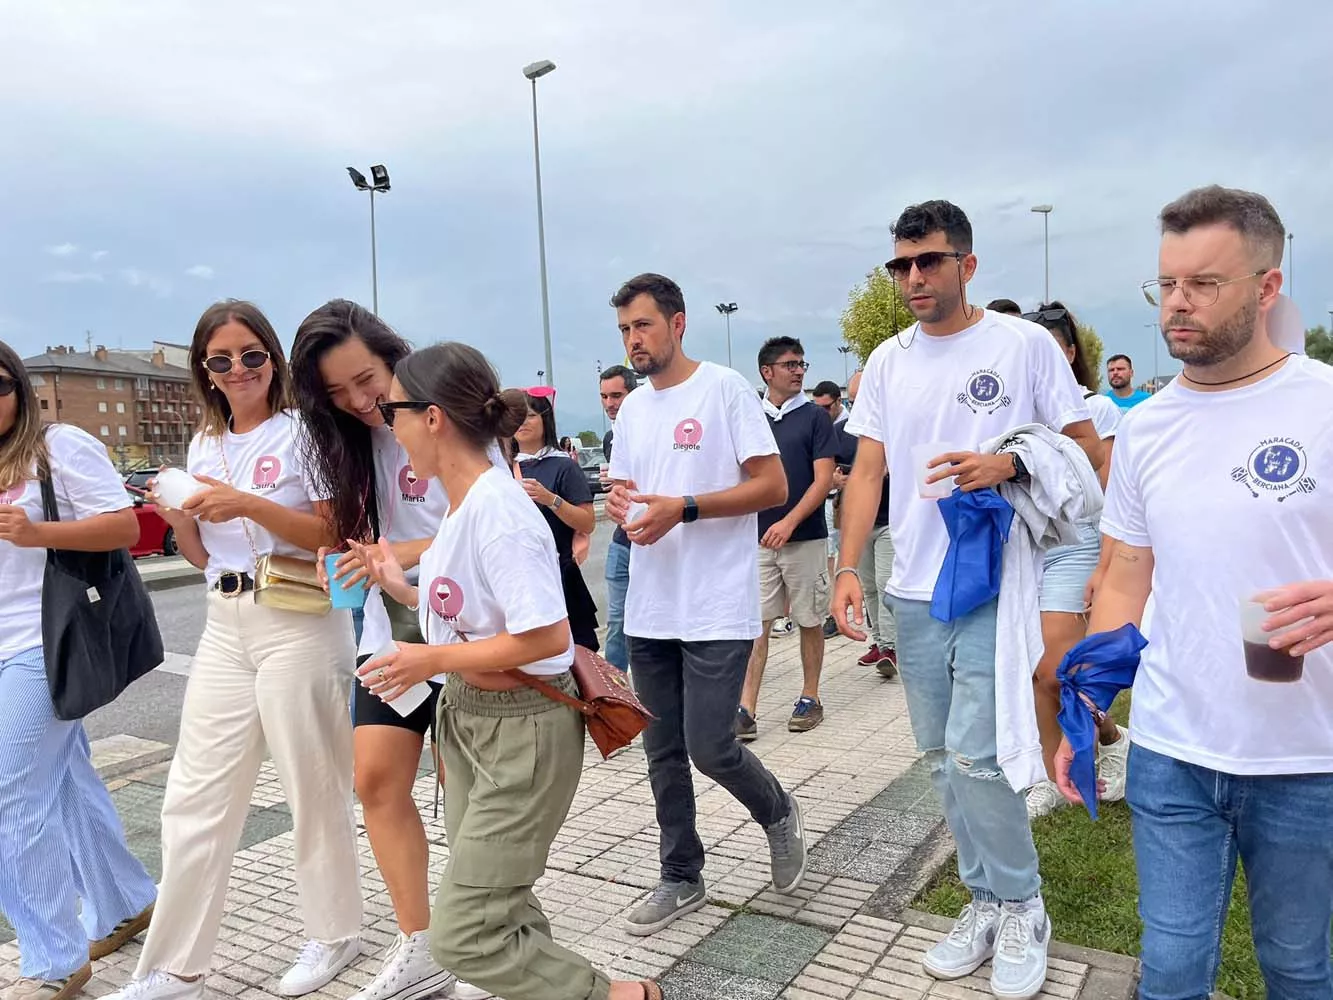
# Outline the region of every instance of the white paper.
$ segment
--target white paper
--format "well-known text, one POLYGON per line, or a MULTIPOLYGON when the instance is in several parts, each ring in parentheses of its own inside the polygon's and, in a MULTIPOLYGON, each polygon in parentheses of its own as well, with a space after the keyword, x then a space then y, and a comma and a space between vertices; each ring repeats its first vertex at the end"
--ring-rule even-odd
MULTIPOLYGON (((427 682, 419 682, 404 691, 400 696, 384 702, 405 718, 418 708, 430 697, 432 690, 427 682)), ((398 650, 397 643, 391 639, 381 644, 371 658, 376 659, 390 655, 398 650)), ((360 682, 369 689, 370 687, 374 673, 360 677, 360 682)), ((363 647, 365 644, 366 631, 363 631, 363 647)), ((379 602, 382 611, 383 603, 379 602)))

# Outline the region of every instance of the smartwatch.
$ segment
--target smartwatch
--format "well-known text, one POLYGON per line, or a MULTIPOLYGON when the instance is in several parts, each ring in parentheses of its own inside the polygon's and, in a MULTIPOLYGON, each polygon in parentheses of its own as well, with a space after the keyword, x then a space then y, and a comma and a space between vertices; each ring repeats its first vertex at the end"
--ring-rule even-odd
POLYGON ((698 504, 693 496, 684 496, 683 501, 684 505, 682 515, 682 523, 692 523, 698 520, 699 514, 698 504))
POLYGON ((1019 455, 1015 452, 1009 452, 1011 457, 1014 469, 1014 473, 1009 481, 1013 482, 1024 483, 1030 479, 1030 475, 1025 465, 1019 455))
POLYGON ((563 506, 564 502, 563 498, 559 496, 555 496, 552 503, 549 506, 550 510, 554 512, 559 510, 561 506, 563 506))

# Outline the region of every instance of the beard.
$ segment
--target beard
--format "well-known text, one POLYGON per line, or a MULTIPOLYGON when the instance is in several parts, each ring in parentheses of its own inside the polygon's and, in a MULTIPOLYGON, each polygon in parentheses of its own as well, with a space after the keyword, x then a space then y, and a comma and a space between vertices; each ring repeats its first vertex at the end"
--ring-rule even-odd
POLYGON ((1129 377, 1117 375, 1108 376, 1109 384, 1114 388, 1118 389, 1123 388, 1129 385, 1131 380, 1129 377))
POLYGON ((637 363, 631 360, 631 366, 638 375, 645 377, 649 377, 660 373, 668 367, 674 359, 675 353, 674 349, 667 354, 663 356, 649 354, 648 359, 637 363))
POLYGON ((1216 366, 1232 359, 1249 345, 1256 331, 1258 314, 1258 302, 1251 299, 1233 314, 1210 329, 1185 316, 1175 314, 1163 327, 1177 326, 1198 331, 1203 334, 1196 343, 1172 343, 1164 329, 1163 334, 1170 356, 1184 364, 1204 368, 1216 366))
POLYGON ((935 301, 931 307, 919 309, 913 304, 909 297, 907 304, 910 311, 919 322, 930 324, 942 322, 956 312, 962 300, 961 294, 952 294, 934 289, 930 289, 935 301))

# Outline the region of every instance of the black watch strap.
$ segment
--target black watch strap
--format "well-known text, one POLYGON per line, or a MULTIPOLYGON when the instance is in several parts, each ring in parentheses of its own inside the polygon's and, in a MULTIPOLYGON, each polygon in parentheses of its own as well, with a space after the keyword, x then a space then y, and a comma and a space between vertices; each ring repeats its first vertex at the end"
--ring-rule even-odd
POLYGON ((698 520, 699 512, 697 502, 693 496, 685 496, 683 499, 684 505, 682 517, 682 523, 692 523, 698 520))
POLYGON ((1014 468, 1014 473, 1010 480, 1016 482, 1022 482, 1029 479, 1029 473, 1020 456, 1015 452, 1009 452, 1014 468))

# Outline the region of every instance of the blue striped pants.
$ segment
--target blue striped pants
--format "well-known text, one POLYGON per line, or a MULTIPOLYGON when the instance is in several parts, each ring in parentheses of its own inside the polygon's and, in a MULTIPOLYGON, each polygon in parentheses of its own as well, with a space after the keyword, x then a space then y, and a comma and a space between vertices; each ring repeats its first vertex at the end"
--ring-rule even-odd
POLYGON ((56 720, 50 698, 40 646, 0 662, 0 908, 15 928, 21 953, 20 976, 47 979, 63 978, 89 962, 89 942, 107 936, 119 922, 144 910, 157 895, 153 880, 128 849, 120 820, 106 788, 92 765, 88 738, 81 723, 56 720))

